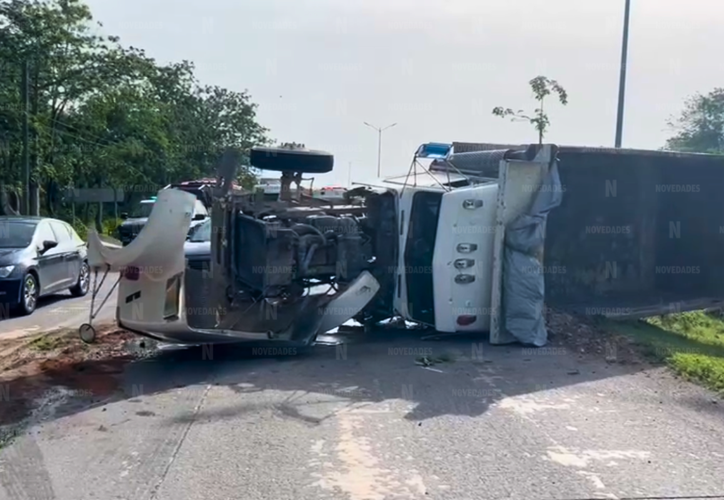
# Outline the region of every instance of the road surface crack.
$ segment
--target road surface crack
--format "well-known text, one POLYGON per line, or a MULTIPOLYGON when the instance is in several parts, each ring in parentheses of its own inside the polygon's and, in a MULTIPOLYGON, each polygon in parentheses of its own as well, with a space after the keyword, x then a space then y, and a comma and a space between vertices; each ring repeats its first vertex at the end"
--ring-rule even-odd
POLYGON ((192 415, 177 444, 164 470, 159 479, 152 489, 150 497, 151 500, 155 499, 173 464, 182 446, 186 439, 191 428, 195 422, 205 402, 209 392, 213 384, 208 384, 193 411, 192 415))

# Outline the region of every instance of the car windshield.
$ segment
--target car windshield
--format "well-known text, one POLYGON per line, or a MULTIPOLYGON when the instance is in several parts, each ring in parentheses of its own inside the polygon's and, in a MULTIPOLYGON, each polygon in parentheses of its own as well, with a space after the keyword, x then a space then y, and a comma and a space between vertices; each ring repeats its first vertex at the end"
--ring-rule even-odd
POLYGON ((211 237, 211 221, 207 220, 194 228, 188 241, 195 242, 205 242, 210 241, 211 237))
POLYGON ((23 248, 29 246, 32 241, 35 229, 37 224, 35 222, 5 221, 0 220, 0 248, 23 248))
POLYGON ((141 202, 131 213, 129 218, 148 218, 150 215, 153 208, 154 204, 153 202, 141 202))

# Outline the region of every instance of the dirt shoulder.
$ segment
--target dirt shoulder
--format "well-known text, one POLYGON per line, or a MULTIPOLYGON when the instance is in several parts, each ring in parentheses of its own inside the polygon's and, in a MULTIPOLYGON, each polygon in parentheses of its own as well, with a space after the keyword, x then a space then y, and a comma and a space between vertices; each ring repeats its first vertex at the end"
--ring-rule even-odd
POLYGON ((0 427, 20 425, 31 417, 34 411, 43 406, 43 400, 59 390, 92 401, 99 401, 112 395, 119 387, 119 377, 128 363, 139 356, 138 349, 133 348, 137 338, 134 334, 110 325, 100 325, 95 343, 88 345, 81 341, 76 330, 61 330, 19 339, 4 340, 0 342, 0 427))
POLYGON ((636 341, 629 336, 612 327, 609 322, 599 321, 591 317, 575 316, 564 312, 548 309, 546 316, 546 323, 549 335, 549 346, 554 347, 559 347, 567 349, 581 356, 590 356, 604 358, 608 363, 629 364, 638 364, 651 361, 645 357, 636 341))

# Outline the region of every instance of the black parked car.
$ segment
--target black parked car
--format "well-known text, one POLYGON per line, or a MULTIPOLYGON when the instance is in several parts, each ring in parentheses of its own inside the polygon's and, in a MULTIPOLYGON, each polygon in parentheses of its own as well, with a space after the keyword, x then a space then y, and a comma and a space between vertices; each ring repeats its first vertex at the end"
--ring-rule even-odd
POLYGON ((15 216, 0 216, 0 302, 9 303, 21 314, 30 314, 35 310, 39 297, 70 289, 71 294, 77 297, 86 295, 89 289, 90 271, 87 260, 87 246, 70 225, 62 221, 50 218, 15 216))

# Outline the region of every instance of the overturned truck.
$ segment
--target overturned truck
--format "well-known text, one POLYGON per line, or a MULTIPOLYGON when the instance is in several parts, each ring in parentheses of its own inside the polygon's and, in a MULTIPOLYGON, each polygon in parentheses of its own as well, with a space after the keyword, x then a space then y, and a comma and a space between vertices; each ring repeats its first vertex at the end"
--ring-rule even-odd
POLYGON ((681 184, 692 174, 709 203, 711 186, 723 187, 724 161, 721 157, 557 148, 553 145, 507 146, 429 143, 417 149, 406 175, 357 183, 342 202, 329 203, 302 195, 291 186, 300 182, 303 174, 321 174, 333 170, 331 154, 303 149, 254 148, 250 155, 251 166, 280 173, 281 185, 278 199, 231 189, 239 158, 229 151, 221 162, 213 195, 210 263, 197 268, 184 262, 183 241, 190 222, 192 195, 171 189, 162 191, 146 228, 127 248, 108 248, 93 234, 90 239, 89 263, 98 270, 120 270, 117 317, 120 326, 142 335, 170 342, 195 344, 252 341, 294 342, 303 345, 352 319, 371 326, 394 316, 445 332, 489 333, 491 343, 519 342, 539 346, 546 344, 544 302, 602 315, 620 308, 634 316, 671 307, 664 296, 678 293, 677 310, 718 304, 721 272, 719 246, 724 245, 717 214, 707 213, 703 225, 686 206, 693 198, 657 202, 662 183, 681 184), (676 264, 701 270, 698 279, 684 273, 656 276, 659 264, 668 270, 679 257, 689 261, 676 264), (668 233, 677 214, 696 248, 668 233), (681 172, 688 164, 696 165, 688 175, 681 172), (624 231, 608 229, 627 224, 632 226, 624 231), (708 240, 708 249, 696 238, 708 240))

